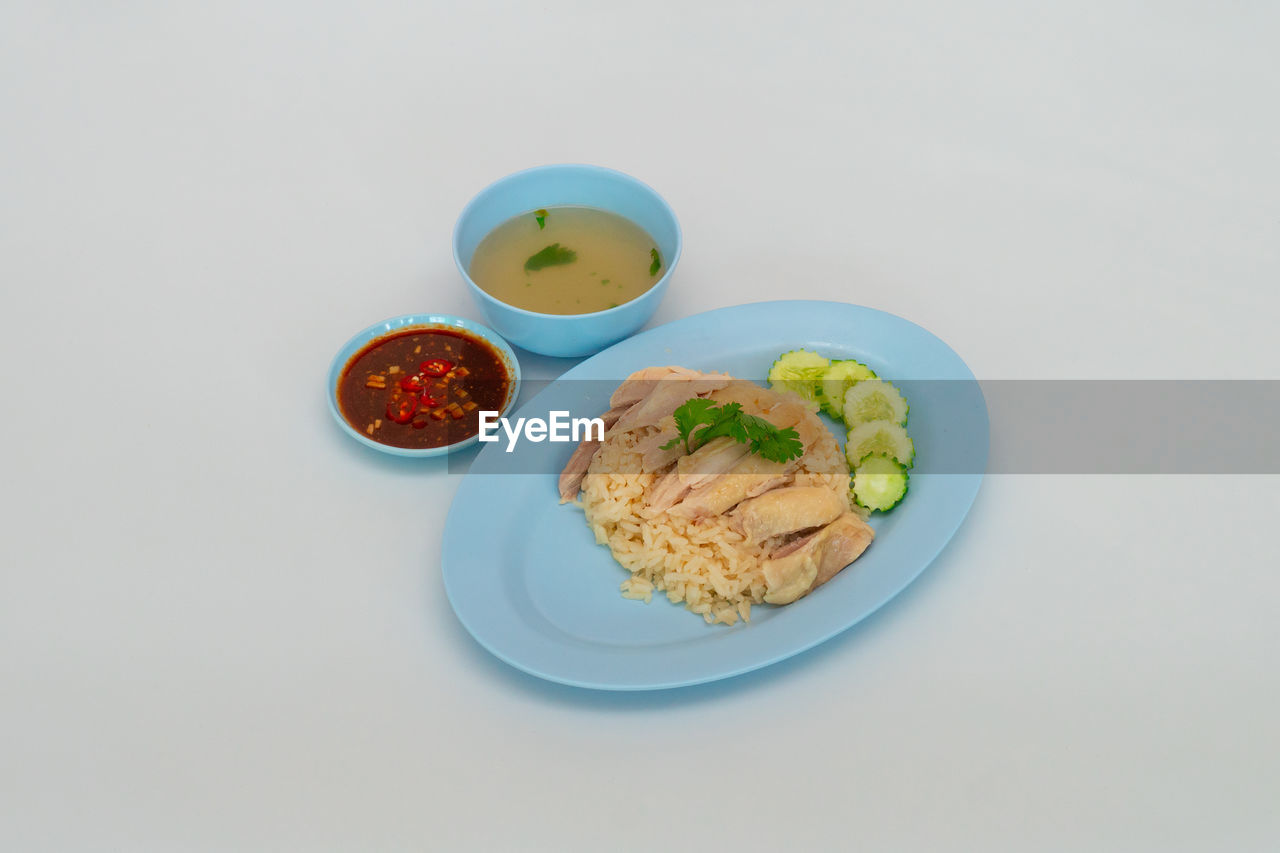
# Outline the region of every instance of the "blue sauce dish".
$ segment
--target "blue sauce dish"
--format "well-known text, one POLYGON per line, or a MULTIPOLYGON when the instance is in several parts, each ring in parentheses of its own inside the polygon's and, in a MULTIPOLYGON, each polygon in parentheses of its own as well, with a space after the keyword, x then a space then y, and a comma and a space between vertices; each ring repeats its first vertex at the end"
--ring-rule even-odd
POLYGON ((647 185, 621 172, 592 165, 563 164, 535 167, 502 178, 481 191, 463 209, 453 233, 454 262, 489 324, 514 344, 536 353, 560 357, 579 357, 595 353, 637 331, 652 317, 665 293, 682 251, 682 236, 675 214, 663 198, 647 185), (643 294, 614 308, 585 314, 553 314, 530 311, 504 303, 477 286, 468 273, 477 245, 495 228, 513 217, 539 209, 567 205, 594 207, 620 215, 644 229, 654 240, 666 266, 659 281, 643 294))
MULTIPOLYGON (((495 401, 501 396, 501 415, 509 412, 518 397, 521 378, 519 363, 512 349, 502 337, 484 325, 459 317, 436 314, 410 314, 389 319, 366 328, 347 341, 334 357, 327 375, 327 396, 331 413, 343 431, 357 441, 373 449, 393 455, 418 458, 440 456, 472 446, 478 441, 478 432, 450 444, 428 447, 405 447, 376 441, 374 436, 352 425, 344 415, 339 400, 339 384, 348 365, 374 342, 412 332, 444 331, 454 333, 450 340, 457 342, 457 334, 481 340, 490 346, 482 349, 473 343, 463 354, 480 355, 483 349, 491 371, 497 376, 499 366, 507 379, 505 391, 501 391, 501 385, 490 385, 490 393, 495 401), (496 353, 499 365, 494 365, 492 357, 496 353)), ((471 372, 458 369, 456 379, 453 372, 439 382, 465 382, 463 374, 471 372)), ((399 381, 396 376, 407 379, 413 374, 404 371, 386 377, 387 388, 399 381)), ((452 362, 443 362, 439 372, 428 375, 438 377, 455 366, 452 362)), ((422 356, 424 368, 432 360, 428 352, 422 356)), ((467 356, 459 359, 458 368, 465 367, 467 356)), ((439 407, 443 401, 429 404, 439 407)), ((436 340, 444 339, 442 335, 435 335, 436 340)), ((428 385, 436 380, 426 379, 428 385)))

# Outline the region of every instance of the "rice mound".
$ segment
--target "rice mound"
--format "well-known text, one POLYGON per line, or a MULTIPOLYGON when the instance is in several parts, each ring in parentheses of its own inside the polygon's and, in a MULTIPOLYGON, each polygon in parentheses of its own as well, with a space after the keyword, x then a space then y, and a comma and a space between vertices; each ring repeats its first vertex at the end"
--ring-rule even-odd
MULTIPOLYGON (((608 437, 594 457, 583 481, 581 503, 597 543, 608 546, 617 562, 631 574, 620 586, 623 597, 649 602, 655 590, 664 592, 669 600, 703 616, 707 623, 735 624, 739 619, 750 621, 751 604, 760 604, 766 591, 760 565, 777 542, 749 543, 732 526, 728 515, 695 520, 645 508, 646 495, 661 474, 641 472, 641 456, 635 446, 658 430, 656 426, 608 437)), ((800 459, 793 485, 829 487, 849 505, 849 479, 846 470, 842 452, 835 438, 814 413, 807 414, 820 426, 818 442, 800 459)))

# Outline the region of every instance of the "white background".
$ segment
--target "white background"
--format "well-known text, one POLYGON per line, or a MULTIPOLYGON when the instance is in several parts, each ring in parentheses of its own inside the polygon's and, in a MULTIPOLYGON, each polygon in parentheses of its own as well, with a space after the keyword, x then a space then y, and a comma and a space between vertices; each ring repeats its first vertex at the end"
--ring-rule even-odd
MULTIPOLYGON (((406 3, 20 3, 0 2, 0 233, 3 534, 0 546, 0 849, 13 850, 811 849, 842 844, 877 850, 1265 850, 1280 844, 1280 711, 1276 477, 989 477, 957 539, 913 587, 859 627, 797 660, 726 683, 655 695, 601 695, 544 684, 489 658, 461 629, 445 600, 438 567, 443 515, 460 480, 439 463, 405 463, 359 448, 331 423, 322 391, 329 358, 353 331, 395 314, 430 310, 479 317, 453 267, 448 236, 459 209, 485 183, 527 165, 578 160, 623 169, 658 188, 681 217, 687 251, 654 324, 720 306, 781 297, 840 299, 896 312, 939 334, 984 378, 1277 378, 1280 254, 1278 7, 1267 3, 406 3)), ((573 362, 527 357, 528 375, 553 377, 573 362)))

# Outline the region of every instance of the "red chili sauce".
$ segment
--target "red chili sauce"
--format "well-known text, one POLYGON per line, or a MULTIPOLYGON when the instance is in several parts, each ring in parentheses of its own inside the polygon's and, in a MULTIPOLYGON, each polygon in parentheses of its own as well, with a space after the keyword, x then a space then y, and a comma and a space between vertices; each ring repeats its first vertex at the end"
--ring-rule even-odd
POLYGON ((390 333, 371 342, 348 362, 339 379, 336 390, 339 409, 352 427, 379 443, 402 448, 433 448, 453 444, 479 433, 479 411, 501 411, 512 379, 502 356, 487 342, 460 329, 413 328, 390 333))

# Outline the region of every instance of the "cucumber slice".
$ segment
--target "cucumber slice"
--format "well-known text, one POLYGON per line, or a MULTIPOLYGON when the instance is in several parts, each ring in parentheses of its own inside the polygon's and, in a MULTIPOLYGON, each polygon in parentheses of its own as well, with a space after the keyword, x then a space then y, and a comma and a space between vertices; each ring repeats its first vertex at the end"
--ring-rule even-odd
POLYGON ((852 493, 855 501, 860 505, 872 510, 887 511, 900 502, 908 489, 908 476, 905 467, 887 456, 880 454, 872 454, 865 457, 856 465, 852 479, 852 493))
POLYGON ((909 408, 906 401, 898 390, 890 383, 876 378, 856 383, 846 391, 843 400, 842 414, 847 425, 852 428, 863 423, 878 420, 887 420, 895 423, 906 424, 909 408))
POLYGON ((819 392, 818 400, 823 410, 834 418, 841 419, 843 400, 847 389, 861 381, 875 378, 877 374, 864 364, 855 360, 838 360, 830 363, 822 375, 818 388, 819 392))
POLYGON ((827 358, 807 350, 800 349, 787 352, 779 356, 769 370, 768 379, 770 386, 792 391, 798 394, 805 400, 816 401, 818 394, 818 382, 830 363, 827 358))
POLYGON ((896 460, 907 468, 911 467, 914 459, 914 445, 903 426, 890 420, 876 420, 860 424, 849 431, 845 446, 846 457, 851 466, 856 466, 860 460, 870 454, 882 454, 896 460))

